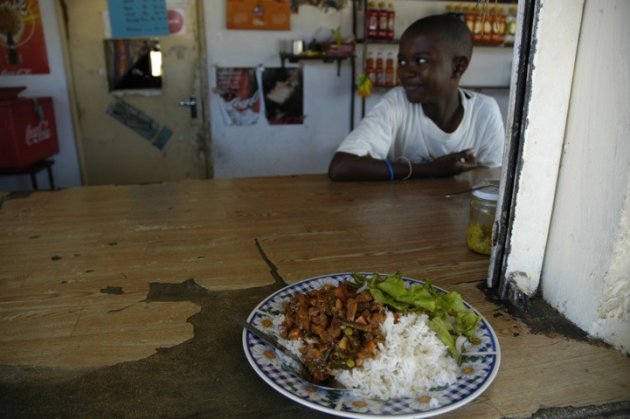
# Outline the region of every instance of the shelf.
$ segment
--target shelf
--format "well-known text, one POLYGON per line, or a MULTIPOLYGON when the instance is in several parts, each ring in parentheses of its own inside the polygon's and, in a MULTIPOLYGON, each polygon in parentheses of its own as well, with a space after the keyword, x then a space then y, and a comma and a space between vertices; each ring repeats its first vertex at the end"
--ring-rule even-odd
POLYGON ((296 63, 303 61, 321 61, 327 63, 337 62, 337 74, 339 77, 340 73, 341 62, 345 60, 354 58, 354 55, 300 55, 285 53, 280 53, 281 62, 283 67, 285 66, 285 62, 296 63))
POLYGON ((356 42, 360 44, 366 43, 369 44, 386 44, 396 45, 399 43, 399 39, 390 39, 392 40, 386 39, 360 39, 356 42))
MULTIPOLYGON (((360 44, 365 43, 369 45, 398 45, 399 39, 390 40, 386 40, 368 39, 366 40, 360 39, 356 42, 360 44)), ((474 48, 480 47, 481 48, 513 48, 513 44, 495 44, 477 43, 473 43, 474 48)))

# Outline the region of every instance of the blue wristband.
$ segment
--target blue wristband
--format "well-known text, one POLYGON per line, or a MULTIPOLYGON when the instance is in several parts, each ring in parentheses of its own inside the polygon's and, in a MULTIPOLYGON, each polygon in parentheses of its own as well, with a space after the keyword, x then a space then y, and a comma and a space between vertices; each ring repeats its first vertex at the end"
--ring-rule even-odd
POLYGON ((389 174, 389 180, 391 181, 395 180, 395 177, 393 168, 391 164, 388 159, 385 159, 384 161, 387 167, 389 174))

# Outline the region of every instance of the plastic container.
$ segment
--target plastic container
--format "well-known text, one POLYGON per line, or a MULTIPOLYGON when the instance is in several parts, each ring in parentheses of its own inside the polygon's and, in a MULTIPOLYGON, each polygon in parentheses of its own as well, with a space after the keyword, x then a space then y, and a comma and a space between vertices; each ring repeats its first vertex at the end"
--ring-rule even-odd
POLYGON ((492 245, 493 228, 497 204, 498 194, 498 188, 494 186, 490 187, 474 191, 471 198, 470 203, 469 218, 467 232, 467 244, 470 249, 477 253, 490 256, 492 245))

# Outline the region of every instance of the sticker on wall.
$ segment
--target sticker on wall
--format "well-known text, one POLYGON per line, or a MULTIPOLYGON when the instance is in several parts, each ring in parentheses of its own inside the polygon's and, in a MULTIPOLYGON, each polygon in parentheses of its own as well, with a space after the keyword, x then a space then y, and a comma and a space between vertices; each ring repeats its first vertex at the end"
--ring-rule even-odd
POLYGON ((120 99, 117 99, 107 107, 106 113, 150 142, 155 147, 161 150, 165 147, 172 135, 171 129, 157 122, 143 112, 120 99))
POLYGON ((261 101, 260 96, 260 68, 222 68, 220 67, 216 69, 216 87, 215 92, 220 96, 219 107, 224 120, 227 125, 232 125, 243 126, 256 124, 259 118, 261 101))
POLYGON ((0 75, 45 74, 49 73, 49 67, 45 41, 43 32, 42 21, 38 0, 0 0, 0 75))
POLYGON ((118 38, 122 38, 138 36, 157 36, 169 34, 169 26, 166 0, 108 0, 108 9, 110 21, 111 33, 112 37, 118 38))
POLYGON ((265 109, 265 113, 268 123, 272 125, 295 124, 302 124, 304 119, 303 106, 303 73, 301 68, 289 68, 279 67, 277 68, 265 68, 262 77, 263 92, 265 109))
POLYGON ((183 9, 171 9, 169 8, 167 12, 168 24, 169 33, 172 35, 181 35, 185 33, 185 13, 183 9))
POLYGON ((291 17, 290 0, 226 0, 227 28, 232 29, 276 30, 291 30, 291 17))

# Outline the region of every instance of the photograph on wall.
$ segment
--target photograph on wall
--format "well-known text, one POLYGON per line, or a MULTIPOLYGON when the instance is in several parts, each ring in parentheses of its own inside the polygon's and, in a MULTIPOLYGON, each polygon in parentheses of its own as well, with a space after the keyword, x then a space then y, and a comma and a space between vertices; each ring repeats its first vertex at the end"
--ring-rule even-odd
POLYGON ((38 0, 0 0, 0 75, 46 74, 50 72, 40 10, 38 0))
POLYGON ((219 107, 224 120, 227 125, 247 126, 256 124, 259 117, 261 104, 260 97, 260 68, 216 68, 216 87, 215 91, 219 96, 219 107))
POLYGON ((226 7, 226 25, 228 29, 272 30, 291 30, 291 7, 290 0, 227 0, 226 7))
POLYGON ((269 124, 273 125, 294 124, 302 124, 304 119, 303 107, 303 73, 301 68, 280 68, 265 68, 262 77, 263 92, 265 109, 265 114, 269 124))

